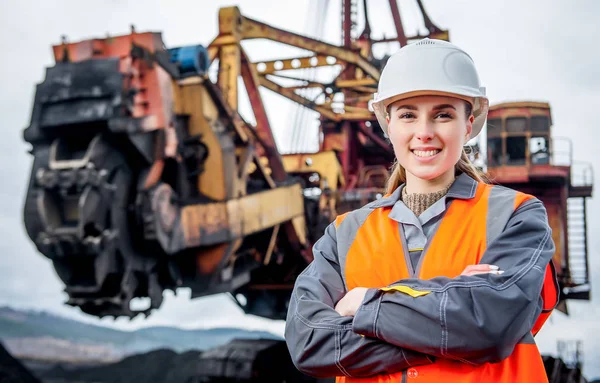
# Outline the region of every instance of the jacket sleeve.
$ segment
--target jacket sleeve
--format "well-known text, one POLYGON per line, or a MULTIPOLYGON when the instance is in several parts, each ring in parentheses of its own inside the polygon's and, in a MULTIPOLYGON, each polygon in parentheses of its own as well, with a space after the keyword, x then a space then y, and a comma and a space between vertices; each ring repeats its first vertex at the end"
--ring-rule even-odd
POLYGON ((533 199, 522 204, 511 216, 504 230, 489 245, 479 263, 496 265, 506 272, 500 275, 487 274, 452 278, 438 277, 427 280, 409 279, 399 281, 386 291, 370 288, 354 318, 353 328, 356 333, 376 338, 401 347, 420 351, 433 356, 448 358, 474 364, 499 361, 509 356, 518 342, 530 335, 532 327, 542 310, 541 292, 546 268, 555 252, 545 208, 539 200, 533 199))
POLYGON ((335 305, 346 293, 337 258, 337 249, 335 227, 332 223, 326 230, 325 235, 313 246, 314 261, 298 276, 290 301, 285 330, 285 338, 294 364, 303 373, 316 377, 350 376, 355 377, 364 377, 401 371, 411 366, 431 363, 432 359, 423 354, 385 343, 378 339, 363 337, 352 330, 352 318, 339 315, 334 309, 335 305))

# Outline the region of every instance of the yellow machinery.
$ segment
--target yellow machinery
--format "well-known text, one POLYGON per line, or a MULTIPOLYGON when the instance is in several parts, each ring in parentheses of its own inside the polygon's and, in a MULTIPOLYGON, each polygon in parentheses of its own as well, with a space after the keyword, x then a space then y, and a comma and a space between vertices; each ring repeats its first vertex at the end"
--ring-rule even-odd
MULTIPOLYGON (((190 286, 193 297, 229 291, 246 312, 271 318, 284 318, 295 276, 312 261, 311 246, 335 215, 375 198, 380 193, 393 155, 367 105, 374 91, 383 61, 373 58, 368 18, 359 39, 351 39, 355 2, 343 0, 343 48, 269 26, 243 16, 237 7, 224 8, 219 11, 219 34, 208 47, 190 46, 165 49, 159 33, 136 33, 53 46, 56 65, 48 69, 45 80, 37 87, 30 126, 24 131, 24 139, 31 143, 34 160, 24 213, 27 232, 41 253, 52 260, 69 296, 68 303, 94 316, 136 316, 139 312, 130 308, 131 298, 150 297, 147 313, 161 305, 163 290, 190 286), (258 89, 262 86, 321 114, 321 150, 317 153, 280 154, 258 89), (252 63, 239 42, 260 37, 309 51, 308 56, 252 63), (298 79, 293 87, 277 83, 288 69, 339 67, 339 75, 328 84, 298 79), (238 80, 242 78, 257 124, 251 125, 238 114, 238 80), (206 71, 215 59, 219 68, 216 84, 211 81, 206 71), (321 89, 321 100, 307 98, 302 90, 321 89), (343 94, 344 102, 334 100, 343 94)), ((448 38, 448 34, 424 17, 431 37, 448 38)), ((397 41, 404 43, 424 36, 406 37, 400 25, 397 41)), ((394 17, 399 17, 397 4, 390 2, 394 17)))

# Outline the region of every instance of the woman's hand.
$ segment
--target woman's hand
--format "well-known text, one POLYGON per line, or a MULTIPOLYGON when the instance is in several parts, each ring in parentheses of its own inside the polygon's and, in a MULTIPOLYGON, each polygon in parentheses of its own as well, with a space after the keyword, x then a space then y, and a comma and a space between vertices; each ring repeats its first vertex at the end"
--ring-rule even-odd
POLYGON ((486 264, 478 264, 474 265, 468 265, 465 269, 460 275, 466 275, 470 276, 480 274, 495 274, 499 275, 504 273, 504 271, 500 270, 498 266, 486 264))
POLYGON ((363 287, 357 287, 348 292, 335 306, 335 311, 344 316, 354 316, 356 312, 362 303, 364 299, 366 293, 368 289, 363 287))

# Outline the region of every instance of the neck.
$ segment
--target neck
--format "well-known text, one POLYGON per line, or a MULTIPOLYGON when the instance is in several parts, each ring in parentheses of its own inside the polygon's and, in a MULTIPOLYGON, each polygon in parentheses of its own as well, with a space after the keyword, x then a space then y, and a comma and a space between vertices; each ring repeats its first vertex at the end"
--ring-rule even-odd
POLYGON ((429 180, 419 178, 408 172, 406 172, 406 192, 410 194, 421 194, 434 193, 443 190, 449 186, 454 180, 454 169, 452 169, 447 172, 433 179, 429 180))

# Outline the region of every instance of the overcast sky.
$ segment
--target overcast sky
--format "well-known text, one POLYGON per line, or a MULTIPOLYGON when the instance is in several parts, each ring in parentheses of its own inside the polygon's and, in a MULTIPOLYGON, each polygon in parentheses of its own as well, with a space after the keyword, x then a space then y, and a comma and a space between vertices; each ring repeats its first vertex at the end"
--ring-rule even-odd
MULTIPOLYGON (((164 324, 187 327, 238 326, 267 329, 281 334, 284 323, 243 317, 240 310, 223 295, 189 301, 189 294, 184 291, 176 297, 168 293, 163 307, 147 319, 99 321, 61 304, 65 299, 62 284, 47 259, 37 253, 24 232, 21 211, 32 160, 22 139, 22 129, 28 125, 35 85, 43 80, 45 68, 52 65, 51 45, 59 43, 61 35, 66 35, 70 41, 127 33, 132 23, 138 31, 162 31, 165 45, 208 44, 218 33, 218 8, 237 3, 218 0, 207 1, 61 0, 49 1, 35 0, 0 0, 0 109, 2 138, 0 142, 0 177, 5 186, 0 189, 0 281, 0 305, 48 310, 87 321, 125 328, 164 324)), ((516 100, 546 101, 552 105, 554 136, 569 136, 573 143, 575 160, 594 163, 595 179, 600 179, 599 137, 597 111, 600 106, 600 57, 597 40, 597 17, 600 13, 600 2, 595 0, 558 1, 534 0, 525 1, 513 0, 423 0, 433 22, 450 32, 451 41, 463 48, 473 57, 492 103, 516 100)), ((588 377, 600 376, 600 365, 592 363, 600 358, 600 282, 593 284, 593 298, 591 302, 570 303, 571 317, 556 313, 536 339, 543 352, 556 353, 556 339, 580 339, 584 341, 585 371, 588 377)), ((243 15, 299 33, 308 33, 315 24, 317 1, 268 0, 254 1, 237 1, 243 15)), ((589 254, 592 273, 597 281, 600 274, 600 239, 599 198, 593 198, 588 202, 589 254)), ((265 91, 267 111, 279 142, 283 142, 293 110, 289 103, 265 91)), ((370 0, 370 19, 375 37, 394 34, 387 0, 370 0)), ((293 51, 270 44, 254 42, 245 45, 252 60, 260 60, 287 56, 293 51)), ((327 22, 324 26, 324 40, 339 44, 339 0, 329 1, 327 22)), ((399 0, 406 34, 413 34, 421 24, 414 0, 399 0)), ((382 51, 393 52, 396 47, 388 45, 382 51)))

